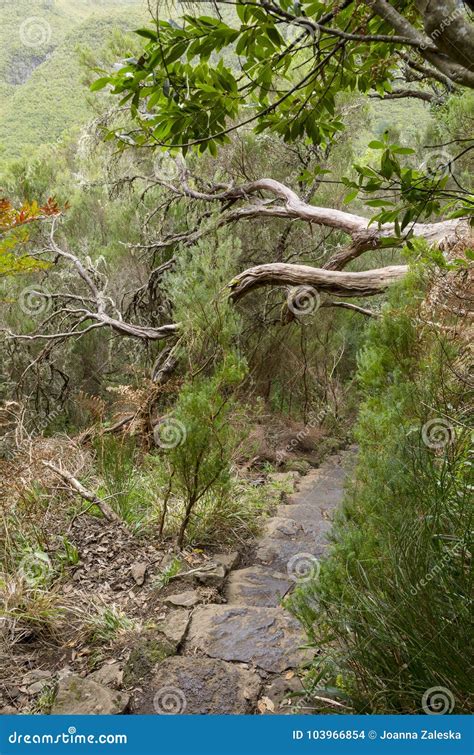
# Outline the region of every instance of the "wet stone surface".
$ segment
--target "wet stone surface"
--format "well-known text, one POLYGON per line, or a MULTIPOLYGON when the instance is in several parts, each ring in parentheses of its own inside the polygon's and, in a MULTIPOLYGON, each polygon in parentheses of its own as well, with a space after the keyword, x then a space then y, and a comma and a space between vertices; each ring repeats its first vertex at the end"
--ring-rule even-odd
POLYGON ((164 660, 158 667, 145 694, 139 694, 133 705, 133 713, 144 714, 249 714, 254 709, 262 684, 260 677, 256 672, 214 659, 187 657, 175 657, 164 660))
POLYGON ((280 604, 281 600, 293 584, 286 574, 275 572, 259 565, 250 567, 232 572, 227 581, 224 594, 228 604, 267 607, 276 607, 280 604))
POLYGON ((190 648, 196 647, 206 655, 223 660, 248 662, 267 671, 278 672, 298 666, 310 657, 309 653, 298 648, 306 642, 305 634, 297 621, 281 608, 241 607, 233 607, 211 605, 197 608, 193 614, 186 644, 190 648))

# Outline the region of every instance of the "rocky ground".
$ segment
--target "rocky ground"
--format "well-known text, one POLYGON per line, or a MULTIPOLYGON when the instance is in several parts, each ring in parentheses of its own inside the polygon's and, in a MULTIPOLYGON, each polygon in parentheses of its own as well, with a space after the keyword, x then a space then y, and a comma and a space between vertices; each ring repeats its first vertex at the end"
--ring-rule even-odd
POLYGON ((349 450, 329 457, 319 469, 312 469, 303 477, 297 472, 276 473, 271 476, 281 490, 294 490, 293 494, 282 493, 259 539, 250 550, 219 553, 186 552, 180 572, 156 584, 173 560, 173 554, 137 540, 121 526, 89 518, 85 527, 82 516, 72 523, 71 536, 78 545, 80 560, 71 571, 71 577, 64 589, 69 596, 68 610, 86 594, 105 608, 112 607, 128 617, 110 645, 97 648, 92 640, 78 645, 77 639, 39 648, 33 643, 23 642, 21 664, 16 657, 16 678, 1 686, 4 714, 29 710, 59 714, 102 713, 196 713, 289 713, 303 710, 300 668, 314 653, 304 647, 306 638, 299 624, 282 605, 282 600, 298 581, 312 577, 327 546, 332 514, 342 499, 344 479, 354 454, 349 450))

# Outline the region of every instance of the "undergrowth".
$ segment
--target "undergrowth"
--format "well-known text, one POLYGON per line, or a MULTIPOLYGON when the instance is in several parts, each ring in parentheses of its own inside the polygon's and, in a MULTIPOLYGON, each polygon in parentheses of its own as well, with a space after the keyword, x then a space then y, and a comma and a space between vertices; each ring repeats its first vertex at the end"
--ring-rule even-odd
MULTIPOLYGON (((356 428, 359 451, 356 477, 346 496, 344 509, 335 525, 334 542, 328 559, 322 565, 319 579, 301 585, 290 600, 290 607, 306 627, 311 643, 321 651, 315 659, 306 682, 313 693, 323 689, 347 703, 358 713, 423 713, 422 696, 433 687, 442 687, 447 712, 467 712, 471 681, 467 654, 470 643, 470 599, 472 584, 470 557, 472 462, 470 445, 468 381, 463 370, 463 338, 449 338, 450 331, 422 323, 422 303, 426 295, 426 276, 416 270, 401 284, 395 287, 379 321, 371 326, 366 344, 359 356, 358 379, 364 397, 356 428)), ((445 313, 445 325, 456 322, 445 313)))

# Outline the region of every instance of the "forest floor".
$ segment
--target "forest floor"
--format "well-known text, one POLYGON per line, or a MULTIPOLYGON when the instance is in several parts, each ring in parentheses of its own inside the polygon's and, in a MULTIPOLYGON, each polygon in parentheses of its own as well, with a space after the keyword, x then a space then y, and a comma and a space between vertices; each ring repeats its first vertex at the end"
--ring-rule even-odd
POLYGON ((64 627, 62 637, 38 640, 33 632, 16 643, 10 660, 9 681, 1 686, 3 712, 102 713, 234 713, 279 713, 310 712, 301 680, 301 669, 315 652, 304 648, 307 639, 300 625, 284 607, 284 597, 301 581, 313 577, 326 550, 333 513, 342 500, 344 481, 355 459, 354 448, 329 456, 319 467, 302 476, 297 472, 270 473, 277 492, 273 510, 259 538, 239 551, 216 553, 189 550, 175 574, 175 555, 148 541, 140 541, 123 526, 85 515, 71 521, 69 535, 81 556, 61 590, 71 618, 69 631, 64 627), (74 628, 76 615, 86 612, 90 597, 103 606, 101 622, 92 622, 88 635, 81 624, 81 641, 74 628))

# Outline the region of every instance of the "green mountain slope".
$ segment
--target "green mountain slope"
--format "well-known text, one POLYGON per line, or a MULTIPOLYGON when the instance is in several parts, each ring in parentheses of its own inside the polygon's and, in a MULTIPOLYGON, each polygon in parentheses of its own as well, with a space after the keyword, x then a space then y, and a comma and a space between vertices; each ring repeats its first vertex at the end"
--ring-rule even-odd
POLYGON ((45 0, 31 4, 23 0, 10 3, 0 0, 0 13, 2 20, 0 31, 0 159, 16 157, 41 144, 54 141, 65 131, 86 121, 93 114, 87 100, 88 92, 82 81, 83 77, 79 62, 79 48, 98 50, 105 44, 115 27, 125 31, 134 29, 144 16, 143 0, 102 0, 98 3, 87 0, 45 0))

